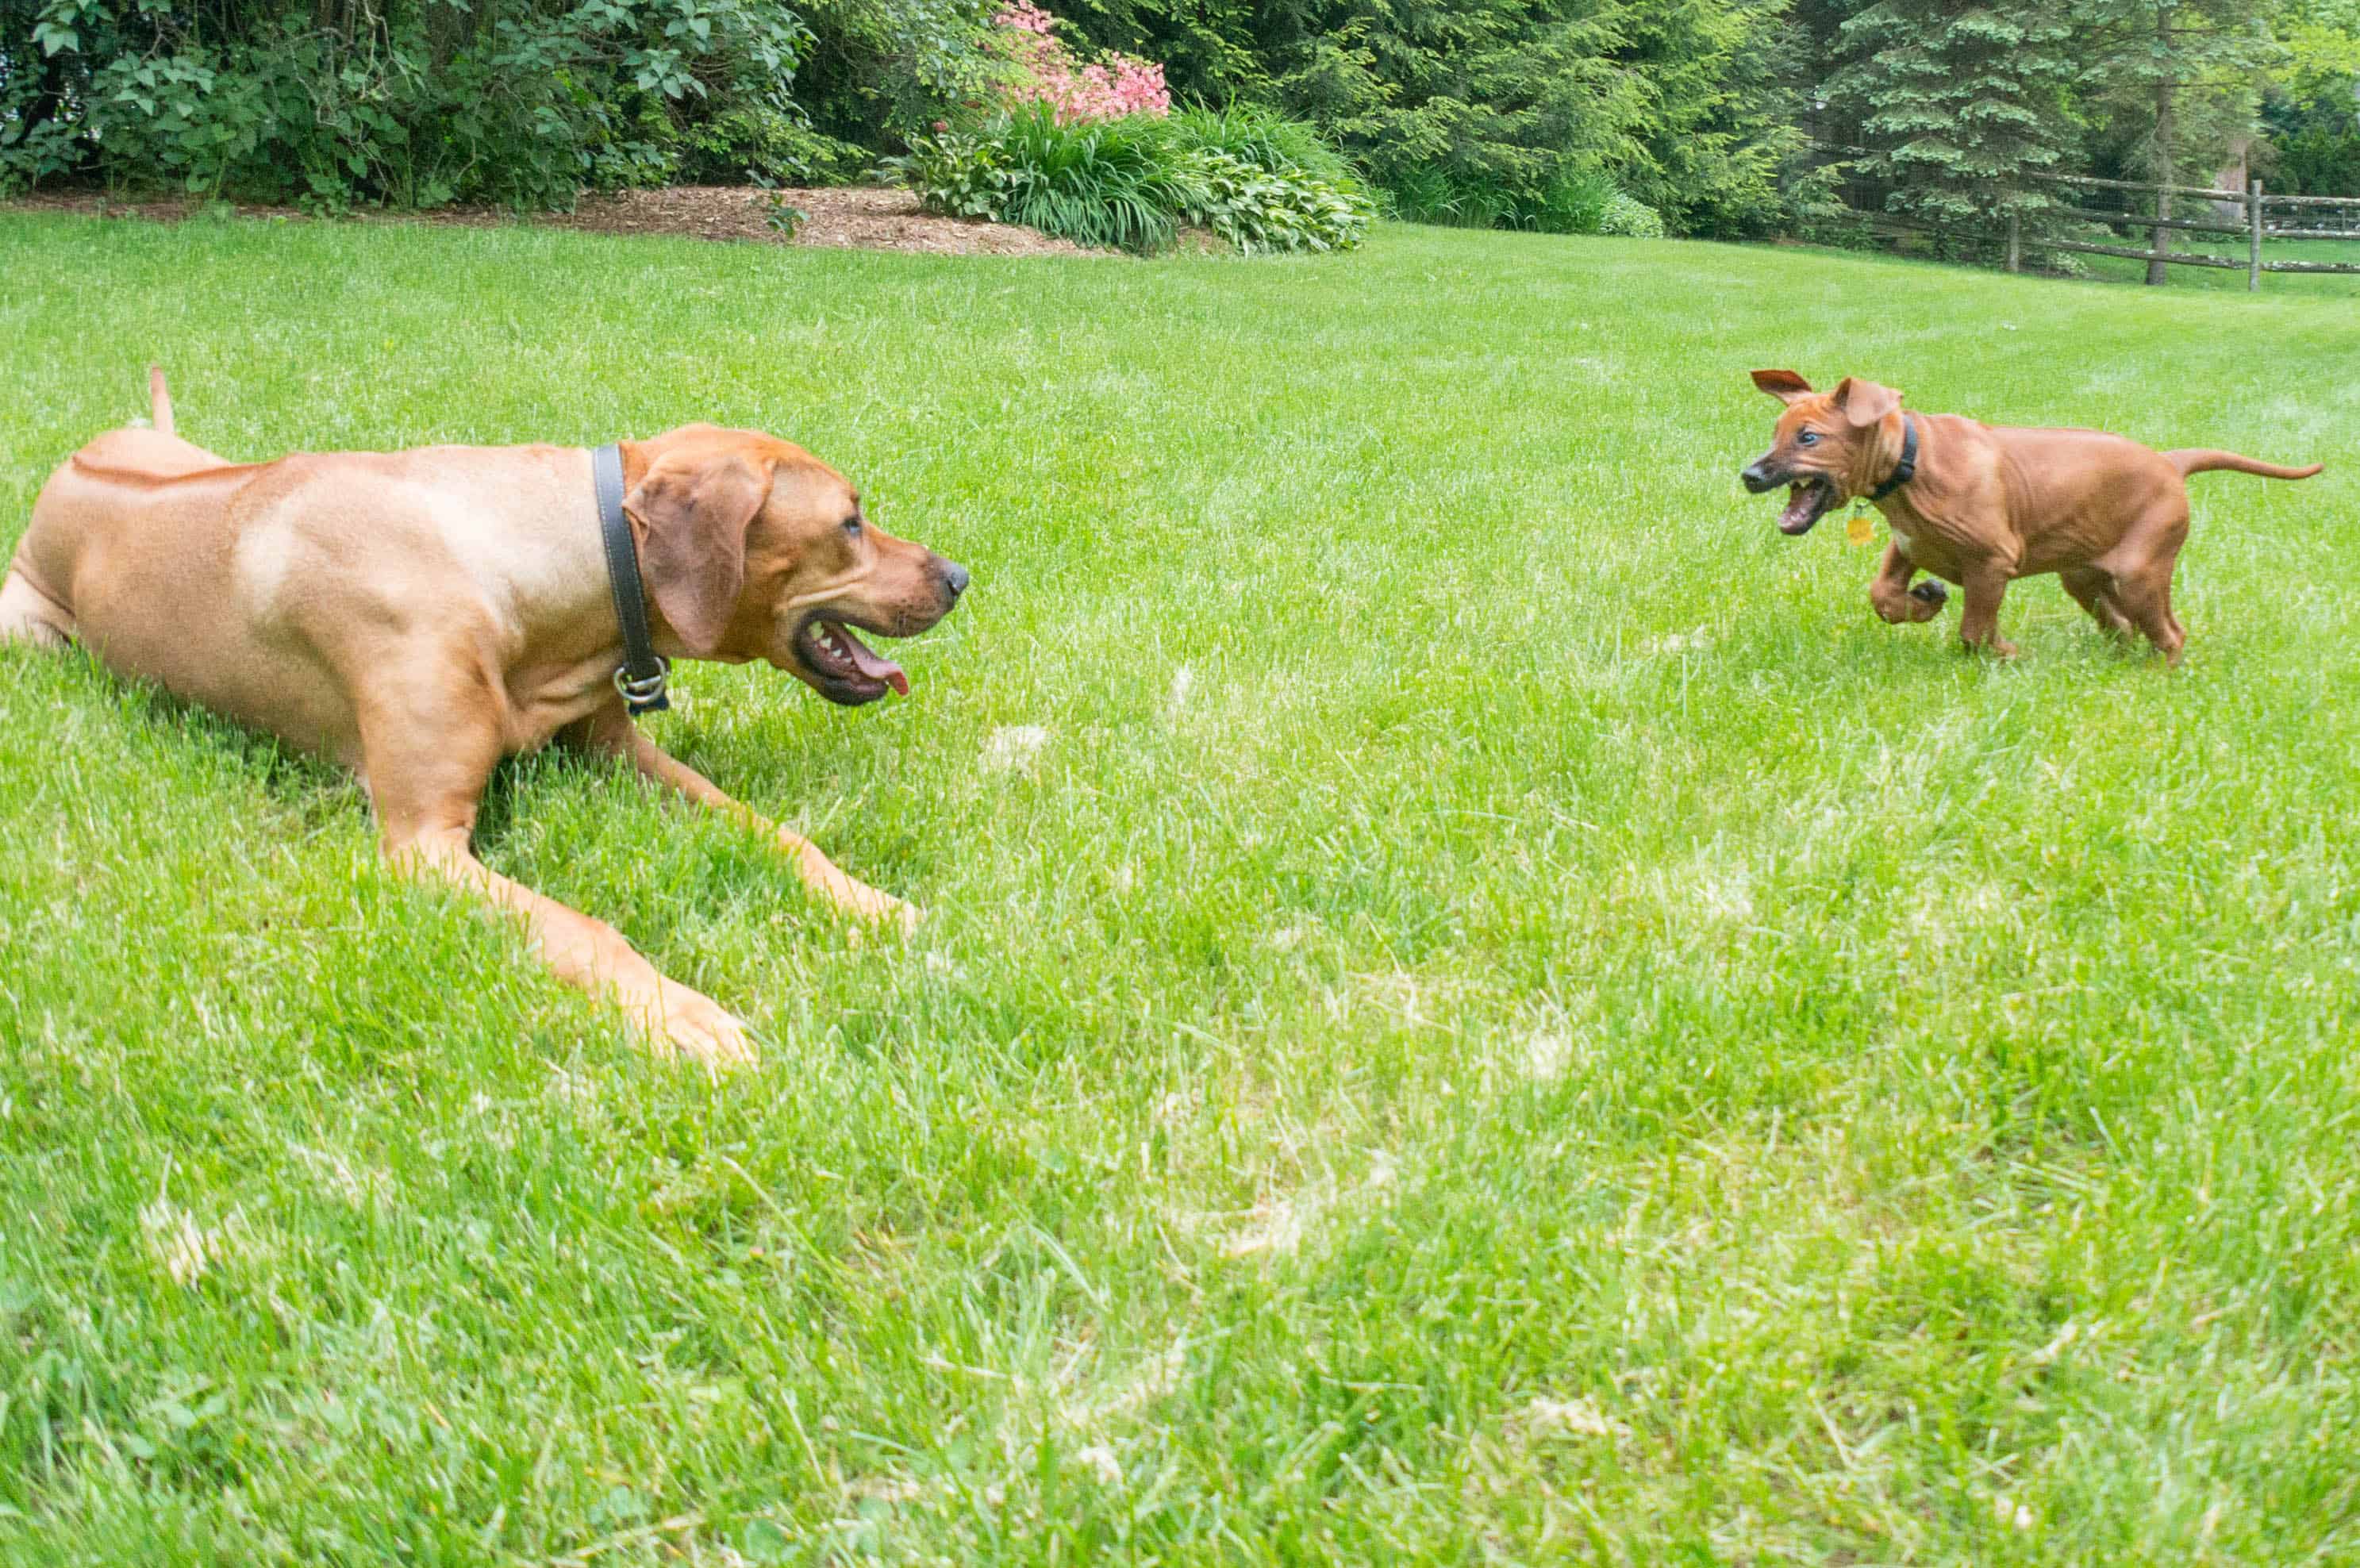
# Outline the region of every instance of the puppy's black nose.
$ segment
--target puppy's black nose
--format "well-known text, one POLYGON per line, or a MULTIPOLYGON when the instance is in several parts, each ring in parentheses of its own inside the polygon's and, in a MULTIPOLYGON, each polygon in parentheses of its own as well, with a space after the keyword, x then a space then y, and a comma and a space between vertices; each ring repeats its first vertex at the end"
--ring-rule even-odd
POLYGON ((939 561, 938 567, 944 585, 952 598, 956 599, 963 593, 972 580, 968 571, 957 563, 944 559, 939 561))
POLYGON ((1749 493, 1760 494, 1775 487, 1775 482, 1770 477, 1762 463, 1758 462, 1741 471, 1741 480, 1749 493))

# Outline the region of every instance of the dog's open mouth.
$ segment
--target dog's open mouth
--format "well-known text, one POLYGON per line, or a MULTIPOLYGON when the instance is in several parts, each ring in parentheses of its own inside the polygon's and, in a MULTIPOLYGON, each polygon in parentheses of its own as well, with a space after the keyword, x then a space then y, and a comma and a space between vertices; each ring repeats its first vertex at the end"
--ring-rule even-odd
POLYGON ((1791 487, 1789 501, 1780 516, 1778 526, 1786 535, 1798 536, 1807 533, 1825 513, 1838 503, 1839 494, 1833 483, 1823 475, 1811 474, 1797 479, 1791 487))
POLYGON ((869 649, 843 622, 814 616, 805 624, 796 639, 796 651, 805 665, 840 700, 865 702, 882 695, 887 687, 906 697, 910 686, 901 667, 869 649))

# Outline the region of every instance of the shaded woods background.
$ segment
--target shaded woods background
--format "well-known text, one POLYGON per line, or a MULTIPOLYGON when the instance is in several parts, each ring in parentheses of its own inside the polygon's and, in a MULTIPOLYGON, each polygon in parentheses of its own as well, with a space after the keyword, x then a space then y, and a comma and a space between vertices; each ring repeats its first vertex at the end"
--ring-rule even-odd
MULTIPOLYGON (((1677 233, 1728 236, 1812 231, 1836 219, 1834 146, 1902 207, 1950 217, 2040 204, 2023 175, 2048 168, 2204 183, 2223 169, 2253 167, 2279 189, 2360 194, 2360 0, 1068 0, 1057 16, 1077 58, 1109 49, 1161 63, 1176 103, 1262 105, 1311 125, 1343 150, 1394 212, 1426 220, 1565 229, 1593 227, 1603 202, 1635 197, 1677 233)), ((0 0, 0 187, 105 181, 340 206, 484 201, 525 206, 569 204, 581 188, 686 181, 820 183, 856 178, 934 125, 970 120, 992 105, 1008 58, 993 47, 995 0, 0 0)))

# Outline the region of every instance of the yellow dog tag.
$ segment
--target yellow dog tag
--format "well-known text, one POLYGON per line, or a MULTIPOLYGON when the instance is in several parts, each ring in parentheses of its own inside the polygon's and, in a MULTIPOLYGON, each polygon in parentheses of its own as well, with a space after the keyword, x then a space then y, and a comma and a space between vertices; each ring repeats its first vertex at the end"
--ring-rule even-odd
POLYGON ((1869 514, 1863 510, 1856 510, 1849 517, 1846 527, 1846 538, 1848 545, 1857 547, 1870 544, 1873 537, 1873 527, 1869 514))

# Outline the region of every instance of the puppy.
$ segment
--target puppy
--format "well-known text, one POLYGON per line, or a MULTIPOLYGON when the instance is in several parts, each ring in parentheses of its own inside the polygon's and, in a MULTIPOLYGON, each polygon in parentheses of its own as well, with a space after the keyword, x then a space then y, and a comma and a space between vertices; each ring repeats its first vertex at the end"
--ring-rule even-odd
POLYGON ((1754 370, 1754 384, 1786 405, 1769 450, 1740 474, 1749 493, 1792 486, 1779 526, 1790 537, 1806 533, 1828 512, 1854 497, 1867 497, 1885 515, 1893 536, 1869 594, 1874 611, 1889 623, 1925 621, 1940 613, 1948 594, 1937 581, 1910 585, 1918 572, 1964 587, 1961 636, 1965 645, 2006 658, 2016 650, 1998 634, 1997 616, 2007 583, 2054 572, 2083 609, 2112 637, 2140 632, 2175 665, 2187 637, 2169 604, 2172 575, 2188 528, 2187 475, 2210 471, 2234 471, 2289 481, 2309 478, 2322 466, 2285 467, 2206 448, 2158 452, 2119 436, 2087 430, 1994 427, 1959 416, 1907 412, 1894 389, 1852 376, 1820 394, 1791 369, 1754 370))

